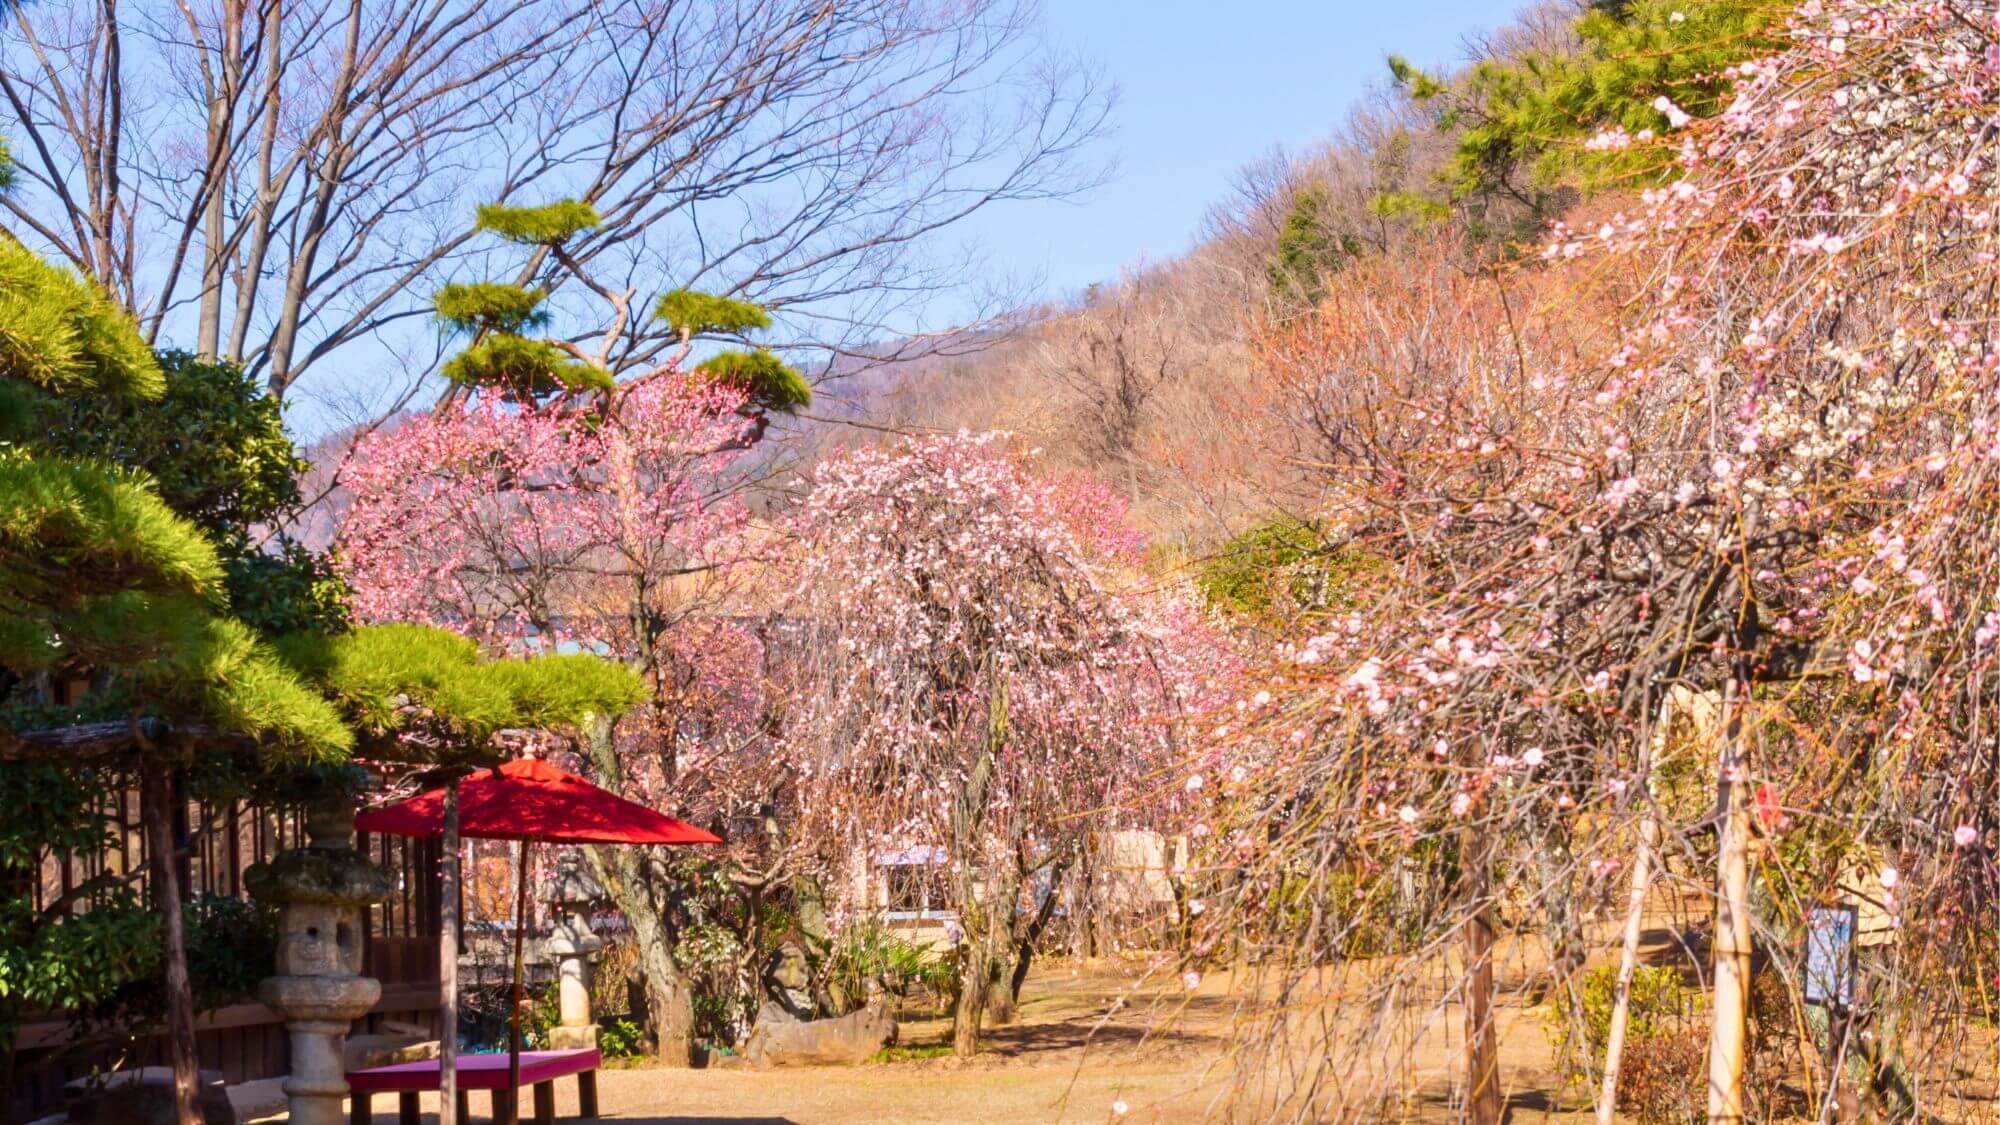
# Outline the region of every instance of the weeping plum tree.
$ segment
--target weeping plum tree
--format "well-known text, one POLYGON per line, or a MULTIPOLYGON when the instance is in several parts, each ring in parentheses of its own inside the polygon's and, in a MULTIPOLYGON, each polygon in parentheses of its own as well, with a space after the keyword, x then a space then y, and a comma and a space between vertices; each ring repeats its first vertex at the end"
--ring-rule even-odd
MULTIPOLYGON (((727 649, 735 637, 683 623, 716 601, 748 518, 736 465, 762 435, 771 413, 803 405, 811 395, 800 375, 767 350, 707 348, 706 338, 743 339, 770 324, 761 308, 681 288, 670 289, 648 307, 634 309, 635 291, 601 281, 570 249, 598 223, 592 207, 569 199, 534 208, 482 207, 480 227, 566 269, 565 283, 594 295, 603 316, 592 337, 571 337, 543 290, 494 281, 447 285, 436 294, 436 316, 466 344, 444 367, 452 388, 437 408, 360 442, 347 468, 354 499, 338 537, 358 612, 367 619, 428 621, 466 632, 493 650, 575 643, 591 646, 630 666, 648 685, 647 703, 591 743, 590 760, 607 785, 663 800, 682 772, 688 712, 706 688, 699 670, 710 642, 727 649), (635 360, 625 347, 638 320, 676 340, 672 354, 635 360), (709 351, 699 362, 687 362, 698 345, 709 351)), ((597 858, 640 943, 658 1041, 665 1056, 685 1063, 692 1047, 692 1017, 685 973, 674 960, 672 881, 637 849, 610 849, 597 858)))
POLYGON ((953 1049, 972 1054, 996 982, 1009 990, 1021 950, 1023 875, 1041 861, 1075 852, 1123 806, 1143 805, 1146 775, 1175 760, 1178 730, 1187 710, 1206 702, 1205 676, 1220 672, 1200 618, 1172 591, 1152 591, 1131 581, 1139 540, 1123 525, 1121 507, 1095 483, 1041 479, 995 435, 928 438, 891 450, 862 450, 821 464, 798 522, 798 548, 787 574, 796 576, 798 612, 817 640, 787 709, 786 752, 801 775, 802 808, 827 819, 825 834, 866 855, 887 846, 941 845, 949 859, 952 896, 961 930, 953 1049))
MULTIPOLYGON (((1238 728, 1228 750, 1260 769, 1269 798, 1243 805, 1245 849, 1206 857, 1247 874, 1224 929, 1272 916, 1278 879, 1356 872, 1364 891, 1414 849, 1450 842, 1464 868, 1459 899, 1424 920, 1422 951, 1464 939, 1468 1113, 1497 1119, 1497 1065, 1486 1030, 1493 987, 1478 974, 1500 896, 1539 898, 1540 878, 1478 864, 1481 844, 1589 819, 1600 827, 1572 868, 1622 868, 1659 833, 1663 854, 1702 857, 1713 910, 1707 1063, 1682 1077, 1715 1122, 1755 1113, 1746 1028, 1755 945, 1794 989, 1804 907, 1849 891, 1838 872, 1865 868, 1876 905, 1897 920, 1894 957, 1864 950, 1861 1046, 1868 1085, 1889 1114, 1908 1113, 1912 1079, 1897 1062, 1898 1014, 1921 1010, 1934 1030, 1967 1022, 1990 1001, 1977 931, 1992 925, 1993 683, 2000 569, 1993 556, 1994 453, 2000 406, 1990 288, 1996 244, 1989 123, 1999 101, 1988 4, 1807 4, 1793 16, 1782 53, 1737 64, 1712 120, 1660 108, 1674 173, 1625 212, 1580 231, 1558 226, 1524 288, 1549 285, 1532 310, 1604 301, 1623 305, 1602 342, 1551 335, 1552 310, 1495 336, 1460 335, 1458 375, 1321 404, 1326 429, 1354 453, 1335 513, 1348 534, 1397 562, 1379 602, 1290 648, 1261 721, 1238 728), (1666 801, 1655 750, 1679 700, 1703 700, 1693 748, 1717 802, 1692 809, 1666 801)), ((1320 1108, 1372 1104, 1394 1076, 1349 1054, 1390 1046, 1391 1030, 1372 1023, 1327 1055, 1326 1085, 1289 1094, 1320 1108)), ((1279 360, 1305 377, 1371 334, 1354 325, 1299 337, 1279 360)), ((1327 951, 1317 939, 1287 958, 1296 984, 1327 951)), ((1370 387, 1411 377, 1407 364, 1362 370, 1370 387)), ((1405 975, 1375 974, 1371 1002, 1405 975)), ((1619 1088, 1612 1075, 1599 1112, 1608 1120, 1619 1088)), ((1642 143, 1609 129, 1604 144, 1642 143)))

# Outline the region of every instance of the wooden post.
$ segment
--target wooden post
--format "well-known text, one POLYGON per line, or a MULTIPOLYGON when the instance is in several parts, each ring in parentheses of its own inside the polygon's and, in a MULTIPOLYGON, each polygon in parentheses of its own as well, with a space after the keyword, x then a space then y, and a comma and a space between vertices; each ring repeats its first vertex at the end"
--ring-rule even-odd
POLYGON ((143 754, 140 767, 141 814, 147 845, 152 904, 162 921, 168 1052, 174 1074, 176 1115, 181 1125, 201 1125, 197 1109, 198 1070, 193 1003, 187 964, 181 899, 173 834, 172 788, 168 767, 156 751, 143 754))
POLYGON ((1615 1114, 1617 1082, 1629 1018, 1631 986, 1635 973, 1644 906, 1647 898, 1652 855, 1657 846, 1659 830, 1656 807, 1652 797, 1651 771, 1666 749, 1674 711, 1674 699, 1672 690, 1662 705, 1657 727, 1642 738, 1638 771, 1642 797, 1644 801, 1633 862, 1613 1010, 1608 1031, 1601 1086, 1596 1111, 1597 1125, 1611 1125, 1615 1114))
POLYGON ((1750 832, 1750 809, 1742 794, 1745 763, 1742 714, 1747 705, 1733 676, 1725 686, 1718 760, 1718 853, 1717 908, 1713 946, 1713 1020, 1710 1045, 1708 1118, 1712 1125, 1737 1125, 1744 1120, 1744 1081, 1752 942, 1748 897, 1748 840, 1750 832))
POLYGON ((458 1008, 457 983, 460 865, 459 780, 455 775, 445 785, 441 847, 442 874, 440 895, 439 978, 440 982, 439 1035, 439 1125, 459 1125, 456 1069, 458 1008))
POLYGON ((1461 843, 1466 865, 1466 899, 1469 911, 1465 934, 1465 1033, 1467 1068, 1466 1122, 1470 1125, 1499 1125, 1503 1113, 1493 1004, 1495 987, 1492 953, 1494 934, 1492 905, 1488 899, 1492 842, 1490 834, 1469 826, 1461 832, 1461 843))
POLYGON ((519 1105, 520 1053, 522 1045, 521 1014, 524 992, 524 948, 531 853, 531 842, 524 839, 520 843, 518 882, 514 937, 513 980, 511 989, 508 1088, 505 1125, 519 1125, 519 1105))

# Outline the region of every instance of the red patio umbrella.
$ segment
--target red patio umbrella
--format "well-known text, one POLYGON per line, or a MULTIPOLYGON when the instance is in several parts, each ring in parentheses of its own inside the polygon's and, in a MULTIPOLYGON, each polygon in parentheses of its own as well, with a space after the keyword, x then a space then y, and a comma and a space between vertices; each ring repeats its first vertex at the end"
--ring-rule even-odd
MULTIPOLYGON (((523 759, 475 772, 458 781, 397 803, 365 811, 356 818, 356 828, 364 832, 421 837, 442 836, 448 875, 456 876, 459 837, 518 840, 522 843, 516 909, 510 1043, 511 1116, 517 1121, 523 952, 530 847, 533 842, 576 844, 721 844, 716 835, 625 799, 541 760, 523 759)), ((452 1107, 454 1091, 448 1088, 455 1069, 455 1027, 446 1027, 441 1045, 441 1106, 452 1107)), ((455 936, 449 919, 442 940, 451 964, 441 964, 441 984, 455 990, 455 936)), ((455 1004, 446 1004, 447 1017, 455 1020, 455 1004)))
MULTIPOLYGON (((713 844, 723 842, 714 834, 623 798, 540 759, 522 759, 472 773, 459 782, 459 832, 464 837, 572 844, 713 844)), ((442 786, 403 801, 365 811, 356 818, 356 829, 373 833, 427 837, 443 832, 446 791, 442 786)))

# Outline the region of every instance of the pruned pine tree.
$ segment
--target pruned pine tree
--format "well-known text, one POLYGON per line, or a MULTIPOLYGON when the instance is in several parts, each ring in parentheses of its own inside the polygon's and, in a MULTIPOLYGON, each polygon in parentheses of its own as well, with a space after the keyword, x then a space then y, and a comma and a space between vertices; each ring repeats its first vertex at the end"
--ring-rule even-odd
MULTIPOLYGON (((162 397, 166 378, 128 316, 96 288, 7 241, 0 244, 0 689, 25 705, 0 710, 0 756, 12 785, 40 785, 78 807, 78 770, 137 772, 148 847, 152 909, 158 920, 167 1027, 180 1117, 195 1122, 194 1015, 171 830, 172 772, 199 753, 250 748, 269 760, 314 761, 345 758, 353 737, 336 711, 283 664, 254 630, 229 614, 224 565, 210 536, 163 501, 151 480, 137 472, 50 448, 51 417, 78 401, 101 398, 148 402, 162 397), (46 684, 89 677, 104 685, 85 708, 56 714, 46 684)), ((124 972, 69 975, 62 949, 113 934, 135 939, 117 947, 130 957, 140 944, 137 928, 114 929, 117 911, 72 917, 68 898, 36 911, 21 879, 9 879, 22 892, 0 904, 0 1024, 32 1006, 84 1007, 125 983, 124 972)), ((0 871, 25 875, 39 864, 39 849, 9 833, 0 871)), ((112 905, 135 905, 120 886, 93 887, 112 905)))
MULTIPOLYGON (((486 206, 477 215, 481 229, 524 250, 527 285, 482 281, 447 285, 434 296, 437 319, 466 344, 443 368, 451 386, 432 413, 361 442, 345 472, 355 498, 339 539, 360 614, 374 620, 419 619, 467 632, 492 648, 544 645, 566 637, 597 646, 638 673, 651 690, 635 719, 590 742, 590 762, 603 784, 630 792, 678 781, 677 741, 686 705, 681 688, 695 646, 678 626, 705 602, 702 583, 725 571, 747 514, 731 464, 762 438, 771 415, 806 405, 812 394, 801 375, 770 351, 746 345, 771 323, 763 308, 727 297, 674 287, 645 305, 634 288, 609 284, 571 250, 599 222, 596 210, 572 199, 539 206, 486 206), (635 334, 669 335, 675 345, 664 354, 631 347, 635 334)), ((644 965, 653 1031, 663 1057, 686 1064, 692 1048, 693 1018, 688 980, 673 951, 671 883, 634 849, 615 849, 603 857, 605 880, 632 926, 644 965)))

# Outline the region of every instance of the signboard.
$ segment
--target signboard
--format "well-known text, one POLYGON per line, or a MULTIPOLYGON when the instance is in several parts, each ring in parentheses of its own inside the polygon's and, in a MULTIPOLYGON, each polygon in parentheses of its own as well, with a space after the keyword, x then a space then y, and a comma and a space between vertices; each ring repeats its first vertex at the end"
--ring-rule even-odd
POLYGON ((1804 1002, 1840 1011, 1850 1010, 1853 1002, 1855 969, 1854 944, 1858 920, 1856 908, 1851 905, 1811 906, 1806 913, 1806 959, 1804 989, 1804 1002))

